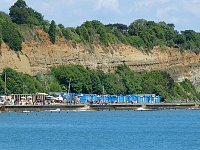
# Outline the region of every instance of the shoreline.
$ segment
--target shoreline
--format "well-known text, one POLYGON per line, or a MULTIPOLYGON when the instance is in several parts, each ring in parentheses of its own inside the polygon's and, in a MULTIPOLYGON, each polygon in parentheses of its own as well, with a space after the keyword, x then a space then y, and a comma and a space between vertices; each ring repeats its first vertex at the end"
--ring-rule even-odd
POLYGON ((124 110, 143 111, 147 111, 166 110, 187 109, 196 110, 200 110, 200 103, 156 103, 148 104, 132 104, 126 103, 128 104, 123 104, 117 103, 117 104, 97 105, 98 104, 88 105, 84 104, 68 105, 64 104, 58 105, 4 105, 0 106, 0 112, 39 112, 48 111, 52 112, 61 111, 99 111, 124 110))

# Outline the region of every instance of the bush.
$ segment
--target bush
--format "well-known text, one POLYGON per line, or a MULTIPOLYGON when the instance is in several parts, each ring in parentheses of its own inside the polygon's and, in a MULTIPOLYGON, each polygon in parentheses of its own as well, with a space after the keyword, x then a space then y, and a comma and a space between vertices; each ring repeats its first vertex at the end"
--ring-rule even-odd
POLYGON ((3 41, 6 43, 8 43, 9 47, 14 50, 16 51, 20 51, 22 48, 22 44, 23 38, 19 32, 16 25, 11 22, 7 21, 3 24, 2 29, 3 41))
POLYGON ((65 38, 65 39, 70 40, 71 40, 75 41, 80 42, 81 40, 79 36, 76 32, 74 28, 64 28, 66 29, 62 29, 64 30, 62 31, 65 38))
POLYGON ((0 26, 1 30, 0 32, 0 36, 2 40, 9 45, 10 49, 17 51, 20 51, 22 48, 22 44, 23 38, 20 33, 17 25, 13 23, 12 22, 10 18, 7 14, 0 12, 0 26))

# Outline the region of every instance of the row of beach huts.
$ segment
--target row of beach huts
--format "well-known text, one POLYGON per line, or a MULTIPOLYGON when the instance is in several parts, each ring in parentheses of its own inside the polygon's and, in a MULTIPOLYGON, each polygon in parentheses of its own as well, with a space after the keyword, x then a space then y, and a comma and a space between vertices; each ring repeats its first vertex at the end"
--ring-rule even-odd
POLYGON ((15 105, 46 105, 61 104, 65 104, 65 103, 69 104, 73 104, 88 103, 93 104, 112 103, 160 103, 160 96, 156 96, 155 94, 140 94, 120 95, 107 95, 87 94, 68 93, 64 92, 63 93, 57 92, 53 92, 55 93, 51 93, 47 94, 46 93, 26 94, 12 94, 8 96, 0 96, 0 104, 15 105))
POLYGON ((74 101, 78 101, 82 103, 90 102, 93 103, 160 103, 160 97, 155 95, 156 94, 141 94, 121 95, 106 95, 88 94, 79 94, 71 93, 68 98, 74 101))

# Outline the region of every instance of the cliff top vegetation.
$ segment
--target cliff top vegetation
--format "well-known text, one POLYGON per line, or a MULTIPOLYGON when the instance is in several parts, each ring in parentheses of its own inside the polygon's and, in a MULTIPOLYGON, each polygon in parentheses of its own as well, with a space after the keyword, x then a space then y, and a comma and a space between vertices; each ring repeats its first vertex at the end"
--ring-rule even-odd
POLYGON ((117 44, 121 43, 135 47, 146 52, 150 52, 155 46, 160 46, 161 48, 170 47, 177 48, 181 50, 188 50, 193 51, 198 53, 200 50, 200 34, 192 30, 187 30, 179 32, 175 30, 175 25, 171 23, 160 22, 148 21, 144 19, 139 19, 134 21, 128 26, 124 24, 118 23, 105 25, 100 22, 96 20, 84 22, 82 25, 75 28, 73 27, 65 27, 61 24, 57 24, 52 19, 51 23, 47 20, 45 20, 42 14, 29 7, 24 0, 17 0, 15 4, 10 7, 10 11, 8 15, 0 11, 0 45, 3 41, 8 44, 10 48, 16 51, 22 50, 21 43, 27 39, 23 36, 21 29, 28 30, 27 28, 33 28, 38 27, 42 29, 49 34, 50 39, 53 44, 56 43, 56 39, 61 38, 65 38, 66 40, 70 40, 87 44, 101 44, 105 46, 112 44, 117 44))

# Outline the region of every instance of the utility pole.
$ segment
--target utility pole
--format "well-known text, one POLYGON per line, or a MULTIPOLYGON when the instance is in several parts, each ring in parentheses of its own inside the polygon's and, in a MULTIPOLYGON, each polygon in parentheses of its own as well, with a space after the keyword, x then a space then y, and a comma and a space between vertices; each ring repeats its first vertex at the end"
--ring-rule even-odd
POLYGON ((50 92, 49 89, 47 82, 45 80, 44 85, 45 83, 45 88, 46 92, 50 93, 48 92, 50 92))
POLYGON ((70 88, 71 84, 70 86, 71 82, 71 77, 69 83, 68 87, 68 91, 67 100, 69 104, 70 99, 69 98, 70 88))
POLYGON ((24 81, 22 84, 22 94, 24 94, 24 81))
POLYGON ((104 85, 102 86, 103 90, 103 94, 104 96, 105 88, 104 90, 104 85))
POLYGON ((103 102, 105 102, 104 95, 105 91, 104 86, 102 83, 102 88, 103 92, 102 90, 103 94, 102 92, 103 96, 103 102))
POLYGON ((4 77, 4 81, 5 85, 4 86, 4 94, 7 95, 7 90, 6 92, 7 84, 6 86, 7 82, 7 78, 6 73, 5 71, 4 77))
POLYGON ((71 77, 69 82, 68 89, 68 98, 69 96, 70 88, 71 84, 70 86, 71 82, 71 77))

